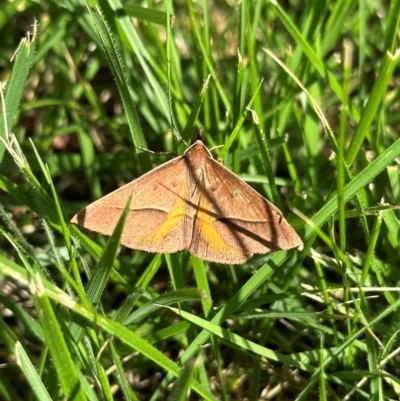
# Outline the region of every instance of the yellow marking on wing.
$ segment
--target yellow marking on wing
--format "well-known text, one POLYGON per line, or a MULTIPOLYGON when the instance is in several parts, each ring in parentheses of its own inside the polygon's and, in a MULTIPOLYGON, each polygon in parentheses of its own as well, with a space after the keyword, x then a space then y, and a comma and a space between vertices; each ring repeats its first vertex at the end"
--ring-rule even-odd
POLYGON ((186 202, 184 196, 179 195, 174 205, 168 215, 164 223, 160 227, 160 228, 153 233, 148 234, 144 235, 134 236, 133 239, 134 242, 141 241, 152 243, 160 243, 167 237, 173 233, 180 224, 186 215, 186 202))
POLYGON ((242 253, 239 248, 234 248, 225 241, 222 236, 218 231, 215 224, 217 220, 210 212, 211 208, 208 201, 203 198, 199 209, 196 218, 196 225, 200 234, 201 240, 208 244, 207 249, 209 253, 215 253, 219 254, 228 253, 231 255, 237 255, 242 257, 242 253))

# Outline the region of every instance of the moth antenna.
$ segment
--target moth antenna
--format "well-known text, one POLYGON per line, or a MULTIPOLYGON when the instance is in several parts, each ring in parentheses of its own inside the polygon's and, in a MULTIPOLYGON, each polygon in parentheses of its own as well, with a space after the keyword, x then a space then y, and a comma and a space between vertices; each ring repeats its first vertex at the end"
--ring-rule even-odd
MULTIPOLYGON (((201 141, 205 144, 205 142, 203 136, 203 128, 199 128, 197 135, 197 136, 196 140, 200 140, 201 141)), ((208 149, 210 152, 218 148, 220 148, 224 146, 225 145, 217 145, 208 149)), ((193 144, 195 142, 194 140, 193 144)))
POLYGON ((209 149, 210 152, 218 148, 221 148, 225 145, 215 145, 217 146, 213 146, 213 147, 209 149))
POLYGON ((136 147, 136 148, 146 152, 150 153, 154 155, 171 155, 175 157, 178 155, 172 152, 166 151, 154 151, 144 148, 137 146, 136 147))
POLYGON ((176 128, 175 129, 176 134, 185 145, 187 147, 190 145, 185 141, 176 128))

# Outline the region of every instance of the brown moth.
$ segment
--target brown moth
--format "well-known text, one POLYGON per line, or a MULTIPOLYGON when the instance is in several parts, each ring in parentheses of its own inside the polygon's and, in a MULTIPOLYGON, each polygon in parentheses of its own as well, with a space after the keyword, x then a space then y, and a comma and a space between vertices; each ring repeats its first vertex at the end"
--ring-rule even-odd
POLYGON ((229 264, 238 264, 246 262, 253 254, 266 254, 274 251, 290 249, 302 245, 301 239, 276 207, 219 162, 213 159, 209 151, 201 140, 197 140, 183 155, 163 164, 115 191, 94 202, 73 217, 71 221, 93 231, 107 235, 111 235, 131 194, 132 198, 129 212, 120 243, 130 248, 157 253, 172 253, 187 249, 194 255, 208 261, 229 264))

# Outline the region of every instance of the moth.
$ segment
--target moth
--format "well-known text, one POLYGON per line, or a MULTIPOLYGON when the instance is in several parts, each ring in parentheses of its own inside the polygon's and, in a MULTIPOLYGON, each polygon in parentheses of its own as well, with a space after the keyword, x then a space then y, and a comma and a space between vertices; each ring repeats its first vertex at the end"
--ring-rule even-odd
POLYGON ((280 210, 232 172, 214 159, 202 140, 199 139, 186 149, 184 154, 169 161, 89 205, 73 217, 71 221, 93 231, 111 236, 130 196, 132 196, 129 212, 120 242, 127 247, 154 253, 174 253, 187 248, 193 255, 208 261, 227 264, 242 264, 255 254, 266 254, 274 251, 291 249, 302 245, 302 240, 285 219, 280 210))

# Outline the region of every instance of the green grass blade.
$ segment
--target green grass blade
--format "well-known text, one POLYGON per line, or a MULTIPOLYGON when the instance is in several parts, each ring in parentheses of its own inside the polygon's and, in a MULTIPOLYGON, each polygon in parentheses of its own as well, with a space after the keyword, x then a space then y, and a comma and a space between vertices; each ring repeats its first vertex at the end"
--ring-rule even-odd
POLYGON ((126 13, 131 16, 147 22, 152 23, 163 26, 167 27, 167 21, 168 21, 166 13, 155 10, 137 6, 130 4, 126 4, 123 6, 126 13))
POLYGON ((29 357, 24 349, 21 344, 17 341, 15 352, 17 363, 23 372, 35 395, 38 400, 48 401, 52 400, 45 386, 39 376, 29 357))
POLYGON ((86 400, 70 351, 66 343, 56 315, 44 289, 40 276, 34 273, 30 281, 30 287, 35 303, 36 308, 46 337, 46 341, 64 394, 69 400, 86 400))
POLYGON ((143 149, 147 148, 146 142, 142 131, 136 111, 133 105, 132 98, 123 65, 120 55, 120 50, 117 48, 111 32, 104 17, 98 9, 92 12, 89 7, 89 12, 95 25, 95 27, 103 45, 112 71, 115 78, 122 101, 123 102, 134 145, 135 145, 139 154, 144 153, 140 157, 141 162, 145 163, 145 169, 150 170, 150 161, 148 153, 142 151, 140 148, 143 149))
MULTIPOLYGON (((21 40, 20 44, 14 55, 14 65, 12 73, 6 87, 5 102, 2 108, 2 115, 0 119, 0 137, 4 140, 8 140, 7 136, 9 135, 11 131, 18 114, 18 107, 21 100, 31 64, 34 56, 37 36, 37 24, 35 21, 33 28, 33 32, 32 37, 29 36, 21 40)), ((4 144, 0 139, 0 162, 2 161, 5 148, 4 144)))
POLYGON ((394 69, 397 65, 400 58, 400 51, 398 51, 394 54, 386 53, 383 60, 379 73, 364 110, 347 152, 346 157, 346 162, 349 166, 353 163, 359 151, 364 138, 367 136, 370 142, 375 143, 369 133, 370 126, 375 116, 378 108, 385 94, 388 84, 392 77, 394 69))

